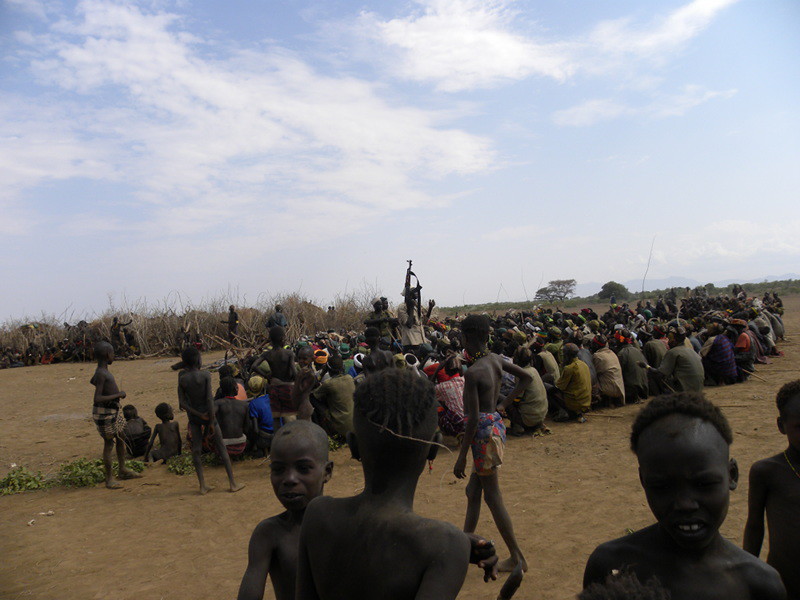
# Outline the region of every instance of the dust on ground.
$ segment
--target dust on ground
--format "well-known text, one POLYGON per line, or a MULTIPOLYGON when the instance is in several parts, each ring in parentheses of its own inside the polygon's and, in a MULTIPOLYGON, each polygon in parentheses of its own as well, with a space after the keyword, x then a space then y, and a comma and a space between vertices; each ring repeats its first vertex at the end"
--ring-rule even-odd
MULTIPOLYGON (((217 488, 207 496, 199 497, 195 475, 175 476, 160 465, 147 468, 142 479, 124 482, 123 490, 108 490, 101 486, 71 490, 60 488, 0 497, 0 538, 6 559, 0 561, 0 597, 50 600, 234 598, 246 564, 248 539, 257 522, 282 510, 271 489, 266 460, 234 462, 237 480, 248 486, 236 494, 227 493, 225 472, 221 467, 208 467, 207 480, 217 488)), ((650 524, 653 520, 638 481, 635 459, 628 447, 628 432, 639 406, 593 412, 586 424, 551 424, 553 435, 537 438, 509 438, 499 483, 530 569, 517 598, 572 599, 580 589, 585 560, 597 544, 650 524)), ((80 457, 101 457, 102 443, 90 418, 93 388, 88 383, 95 367, 90 364, 63 364, 0 371, 0 474, 5 474, 13 463, 52 473, 61 463, 80 457)), ((786 354, 757 369, 760 377, 739 385, 706 389, 707 397, 722 407, 736 433, 732 451, 742 473, 739 487, 732 495, 730 512, 721 530, 724 536, 740 546, 747 508, 747 474, 752 462, 785 449, 785 438, 776 431, 774 399, 778 387, 800 375, 800 357, 794 332, 800 328, 800 297, 786 298, 787 340, 780 347, 786 354)), ((177 409, 177 374, 169 368, 174 358, 116 362, 111 366, 121 388, 151 426, 158 422, 153 411, 158 402, 167 402, 177 409)), ((451 475, 456 455, 441 451, 431 470, 421 476, 414 508, 418 513, 462 526, 466 505, 463 481, 451 475)), ((333 454, 334 475, 325 492, 335 497, 356 494, 364 484, 360 466, 343 448, 333 454)), ((459 599, 495 599, 502 581, 484 584, 479 569, 471 567, 459 599)), ((477 532, 496 541, 501 558, 508 554, 484 504, 477 532)), ((187 424, 185 413, 175 413, 184 436, 187 424)), ((203 356, 206 362, 220 358, 220 352, 203 356)), ((274 598, 268 582, 265 598, 274 598)))

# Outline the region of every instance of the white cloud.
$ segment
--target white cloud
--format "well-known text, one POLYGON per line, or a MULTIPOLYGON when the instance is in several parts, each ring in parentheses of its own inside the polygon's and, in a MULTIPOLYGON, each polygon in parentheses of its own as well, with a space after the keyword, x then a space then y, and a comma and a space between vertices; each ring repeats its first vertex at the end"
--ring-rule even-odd
POLYGON ((587 126, 625 116, 640 116, 652 118, 661 118, 681 116, 693 108, 715 98, 731 98, 737 90, 716 91, 707 90, 701 86, 693 85, 688 85, 679 93, 671 96, 659 97, 649 100, 646 104, 639 106, 632 106, 609 99, 598 99, 588 100, 572 107, 554 112, 552 118, 556 125, 578 127, 587 126))
POLYGON ((574 72, 570 57, 570 44, 538 42, 512 30, 512 22, 515 16, 509 0, 429 0, 421 2, 422 10, 406 17, 383 21, 373 13, 362 14, 362 34, 375 37, 398 53, 391 58, 397 75, 407 79, 435 83, 438 89, 449 92, 467 89, 489 87, 506 81, 523 79, 532 75, 544 76, 563 81, 574 72))
POLYGON ((649 56, 671 50, 685 43, 710 25, 719 12, 739 0, 695 0, 656 20, 647 27, 636 28, 631 25, 631 20, 627 18, 602 22, 596 26, 588 37, 590 45, 603 54, 633 54, 641 56, 649 56))
MULTIPOLYGON (((695 0, 644 26, 636 26, 630 18, 602 21, 586 34, 567 37, 563 39, 520 31, 513 0, 416 0, 421 8, 409 15, 384 21, 371 11, 361 15, 359 35, 375 39, 394 52, 375 60, 383 60, 387 69, 400 78, 434 84, 439 90, 451 92, 496 86, 507 82, 539 76, 563 82, 582 72, 598 75, 617 70, 623 65, 644 59, 661 60, 704 30, 722 10, 739 0, 695 0)), ((652 85, 653 75, 643 77, 646 85, 652 85)), ((630 85, 643 85, 635 77, 630 85)))
POLYGON ((304 224, 296 215, 305 215, 317 198, 324 198, 336 209, 322 210, 332 227, 352 216, 347 207, 359 207, 362 215, 417 206, 434 201, 422 185, 450 174, 480 172, 493 164, 493 153, 487 140, 447 126, 448 114, 389 103, 375 85, 353 77, 321 75, 295 55, 276 47, 260 50, 231 50, 223 57, 207 58, 203 41, 181 30, 178 16, 100 0, 88 0, 78 5, 77 18, 58 21, 45 36, 20 35, 17 40, 30 46, 24 53, 39 52, 30 65, 41 83, 58 87, 76 99, 35 110, 36 118, 4 120, 0 133, 15 143, 0 154, 0 174, 15 193, 45 181, 78 177, 114 179, 130 185, 149 206, 150 231, 196 234, 265 207, 282 223, 304 224))

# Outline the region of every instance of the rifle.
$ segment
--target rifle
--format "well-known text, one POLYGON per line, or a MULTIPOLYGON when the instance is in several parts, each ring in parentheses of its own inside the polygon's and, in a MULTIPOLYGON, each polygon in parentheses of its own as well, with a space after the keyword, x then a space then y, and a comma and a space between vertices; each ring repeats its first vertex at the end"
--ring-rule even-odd
POLYGON ((416 280, 416 286, 415 286, 417 301, 417 313, 419 321, 421 322, 421 291, 422 287, 416 274, 411 270, 412 264, 412 260, 408 260, 408 266, 405 279, 405 284, 404 288, 405 292, 405 302, 407 309, 407 313, 410 315, 413 311, 413 297, 411 294, 411 277, 413 276, 416 280))

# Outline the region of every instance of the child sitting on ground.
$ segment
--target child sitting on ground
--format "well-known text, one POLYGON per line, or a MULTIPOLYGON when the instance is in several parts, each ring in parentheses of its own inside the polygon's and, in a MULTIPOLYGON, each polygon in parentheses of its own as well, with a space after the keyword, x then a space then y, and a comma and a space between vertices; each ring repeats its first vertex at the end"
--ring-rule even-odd
POLYGON ((776 569, 781 576, 790 600, 800 600, 800 379, 784 385, 777 394, 776 402, 779 413, 777 423, 780 433, 787 436, 789 445, 784 451, 772 457, 755 462, 750 470, 749 511, 744 533, 743 549, 759 557, 764 535, 764 516, 765 510, 769 527, 769 549, 767 563, 776 569))
POLYGON ((434 392, 431 383, 405 370, 387 369, 369 376, 356 390, 354 408, 354 433, 348 439, 354 457, 362 459, 365 482, 364 491, 358 496, 341 499, 319 497, 308 506, 301 529, 296 599, 300 600, 337 598, 360 599, 389 598, 396 600, 423 598, 442 600, 456 597, 465 577, 470 555, 470 539, 451 524, 420 517, 413 512, 413 503, 418 479, 428 461, 435 457, 441 435, 436 432, 437 420, 434 392))
POLYGON ((151 433, 151 429, 144 419, 139 417, 137 409, 134 405, 128 404, 123 407, 123 413, 126 422, 124 427, 123 436, 126 446, 131 457, 135 458, 139 456, 146 455, 146 451, 151 433))
POLYGON ((638 414, 632 427, 631 446, 638 459, 639 475, 648 503, 657 523, 629 535, 600 545, 589 557, 584 574, 584 588, 604 580, 613 571, 629 567, 642 581, 654 577, 670 592, 672 600, 696 600, 724 598, 730 600, 757 598, 781 600, 786 597, 784 588, 775 570, 722 537, 718 531, 727 514, 730 491, 736 488, 739 466, 728 456, 733 434, 723 413, 700 393, 684 392, 655 398, 638 414))
POLYGON ((173 421, 174 417, 173 411, 170 405, 166 403, 160 403, 155 409, 155 414, 162 422, 156 425, 153 431, 145 451, 145 460, 149 462, 161 460, 164 464, 170 457, 181 454, 181 445, 182 445, 179 427, 178 423, 173 421), (152 450, 156 436, 158 436, 160 448, 152 450))

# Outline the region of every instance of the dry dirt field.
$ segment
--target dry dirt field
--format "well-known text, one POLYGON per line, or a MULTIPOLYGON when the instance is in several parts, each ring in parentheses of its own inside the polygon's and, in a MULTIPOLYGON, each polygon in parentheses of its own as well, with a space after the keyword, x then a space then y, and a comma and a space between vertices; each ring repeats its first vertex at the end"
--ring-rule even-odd
MULTIPOLYGON (((59 488, 0 497, 0 546, 5 557, 0 563, 0 599, 32 598, 44 600, 234 598, 246 563, 247 542, 255 523, 282 510, 271 490, 265 461, 234 463, 237 479, 248 486, 237 494, 227 493, 223 468, 209 468, 208 480, 218 487, 205 498, 198 495, 195 475, 178 477, 161 466, 147 468, 142 479, 126 482, 123 490, 111 491, 101 486, 71 490, 59 488), (54 516, 38 515, 53 510, 54 516)), ((595 545, 653 521, 637 479, 636 461, 628 448, 627 437, 637 406, 592 413, 587 424, 552 424, 553 435, 541 438, 510 438, 500 479, 506 503, 531 568, 517 598, 568 599, 579 591, 585 561, 595 545)), ((100 457, 102 444, 90 419, 92 389, 88 382, 94 367, 88 364, 63 364, 0 371, 0 477, 15 463, 46 472, 55 470, 58 464, 79 457, 100 457)), ((785 441, 775 427, 774 395, 780 386, 800 375, 800 357, 794 332, 800 328, 800 296, 786 300, 787 341, 780 348, 786 353, 757 370, 768 383, 753 379, 741 385, 705 389, 708 397, 723 408, 735 431, 734 453, 743 474, 721 533, 741 545, 747 500, 747 475, 752 462, 784 449, 785 441)), ((151 425, 157 422, 152 409, 163 400, 177 408, 176 373, 169 369, 172 358, 117 362, 111 367, 128 398, 151 425)), ((455 479, 451 471, 456 456, 441 452, 431 473, 423 473, 418 487, 416 512, 461 526, 465 509, 464 482, 455 479)), ((325 492, 334 496, 351 495, 362 488, 362 470, 344 449, 333 454, 335 473, 325 492)), ((477 568, 472 567, 459 599, 496 598, 501 582, 484 584, 477 568)), ((484 508, 477 532, 496 541, 501 557, 507 554, 488 511, 484 508)), ((176 414, 183 433, 187 429, 185 412, 176 414)), ((266 598, 274 597, 268 583, 266 598)))

